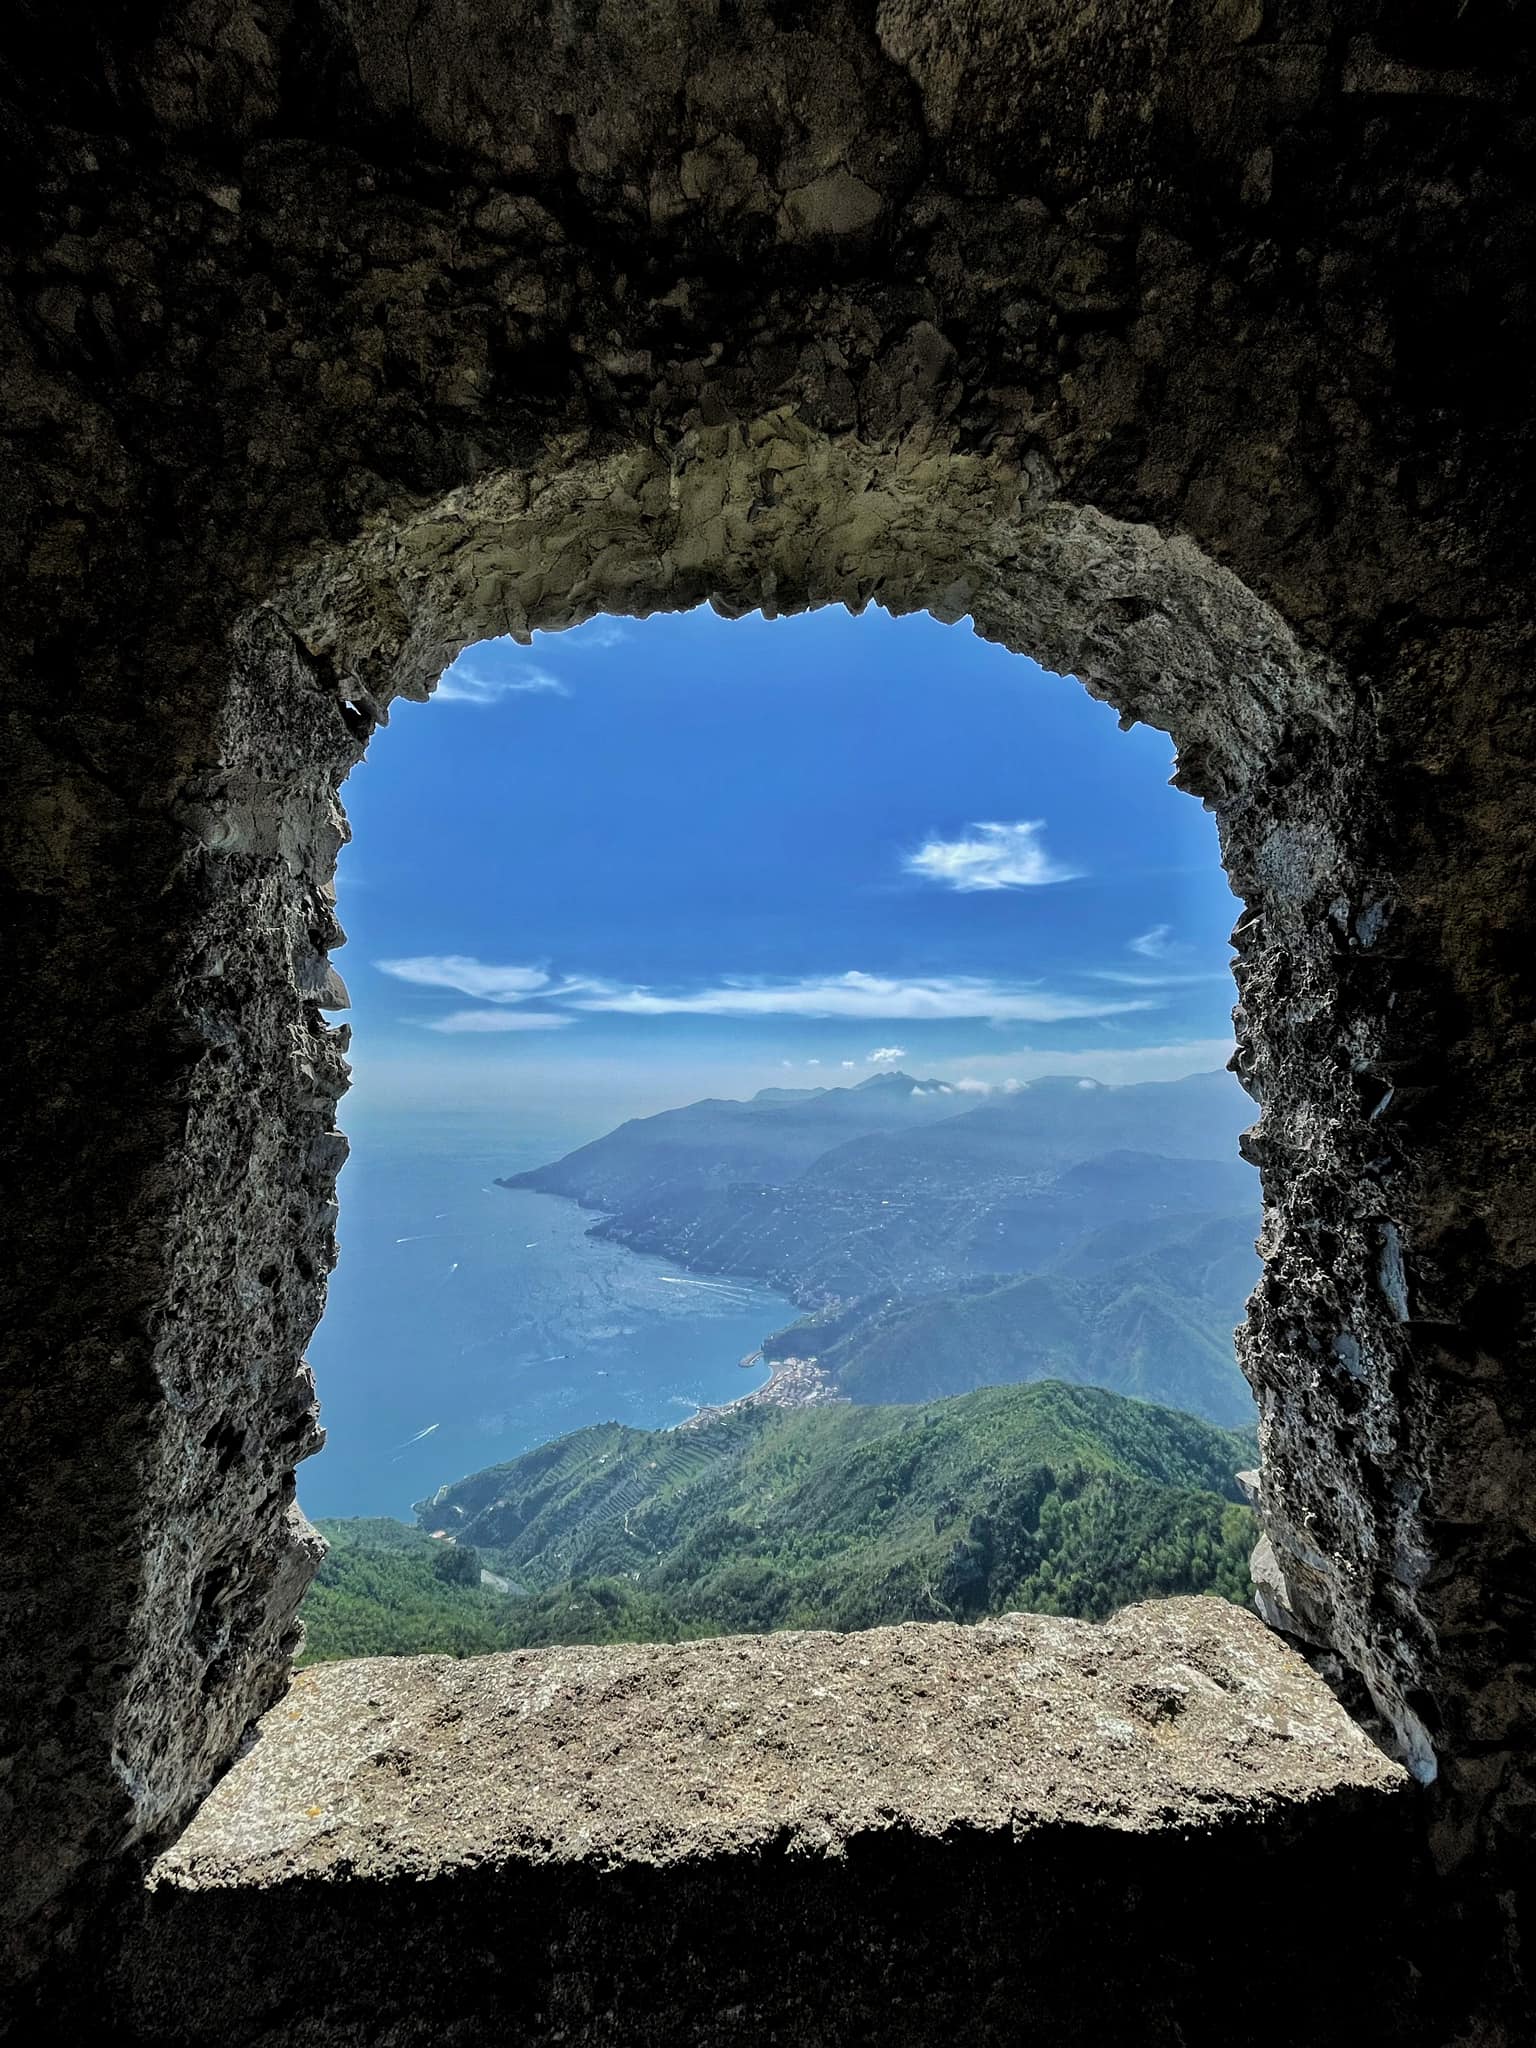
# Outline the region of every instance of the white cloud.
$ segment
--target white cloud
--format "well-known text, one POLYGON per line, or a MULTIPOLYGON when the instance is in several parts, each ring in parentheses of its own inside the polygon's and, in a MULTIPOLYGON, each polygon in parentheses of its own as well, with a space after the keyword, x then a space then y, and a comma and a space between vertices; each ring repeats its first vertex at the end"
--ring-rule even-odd
POLYGON ((843 1069, 848 1070, 852 1070, 856 1068, 857 1063, 853 1060, 843 1060, 840 1064, 843 1069))
POLYGON ((886 1046, 874 1049, 866 1057, 867 1063, 875 1065, 888 1065, 898 1062, 907 1056, 905 1047, 896 1046, 886 1046))
POLYGON ((575 1020, 556 1013, 500 1009, 462 1010, 425 1022, 425 1029, 448 1034, 530 1032, 552 1031, 566 1028, 575 1020))
POLYGON ((546 970, 531 966, 486 964, 471 956, 451 955, 378 960, 374 964, 381 971, 403 981, 425 987, 446 989, 487 1001, 513 1003, 550 988, 551 977, 546 970))
POLYGON ((1139 973, 1110 970, 1094 970, 1090 978, 1118 986, 1152 989, 1224 982, 1230 980, 1230 969, 1222 969, 1194 973, 1164 972, 1139 973))
POLYGON ((604 617, 591 621, 574 630, 573 644, 584 651, 607 651, 627 641, 629 636, 625 627, 616 620, 604 617))
POLYGON ((516 694, 549 694, 567 696, 571 693, 560 679, 545 669, 520 663, 515 656, 509 658, 514 664, 501 673, 488 668, 483 661, 461 656, 442 675, 433 694, 435 701, 489 706, 516 694))
POLYGON ((935 1077, 957 1081, 960 1077, 989 1081, 1003 1093, 1019 1093, 1041 1078, 1090 1077, 1104 1084, 1121 1085, 1146 1081, 1171 1080, 1224 1067, 1234 1048, 1231 1034, 1224 1037, 1191 1039, 1150 1045, 1120 1044, 1048 1048, 1016 1046, 1007 1051, 973 1053, 952 1057, 934 1056, 924 1064, 935 1077))
POLYGON ((910 1091, 911 1097, 926 1097, 929 1091, 923 1087, 914 1085, 910 1091))
POLYGON ((690 994, 666 994, 643 988, 620 992, 602 991, 575 997, 575 1007, 582 1010, 635 1015, 708 1015, 728 1017, 796 1016, 915 1020, 985 1019, 997 1022, 1044 1023, 1112 1016, 1156 1006, 1151 999, 1107 1000, 1058 994, 1035 984, 1006 984, 980 977, 940 977, 904 981, 852 971, 842 975, 779 983, 731 981, 690 994))
POLYGON ((995 1084, 972 1076, 965 1076, 953 1083, 955 1092, 964 1094, 985 1095, 991 1093, 995 1084))
POLYGON ((905 869, 963 892, 1032 887, 1073 880, 1078 872, 1051 859, 1041 842, 1044 820, 1008 823, 982 822, 968 826, 970 836, 952 840, 932 839, 904 859, 905 869))
POLYGON ((1115 985, 1137 988, 1159 988, 1177 985, 1194 985, 1229 980, 1230 969, 1225 967, 1206 971, 1189 971, 1190 957, 1194 950, 1189 944, 1173 939, 1171 924, 1159 923, 1129 940, 1126 948, 1148 964, 1147 968, 1128 971, 1109 969, 1092 971, 1092 978, 1115 985))

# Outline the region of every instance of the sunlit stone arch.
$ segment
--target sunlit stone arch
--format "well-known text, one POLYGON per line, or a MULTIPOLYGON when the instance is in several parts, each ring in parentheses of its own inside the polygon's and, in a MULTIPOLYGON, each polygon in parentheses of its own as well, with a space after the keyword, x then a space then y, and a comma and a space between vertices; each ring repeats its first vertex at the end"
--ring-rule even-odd
POLYGON ((1286 735, 1313 729, 1340 735, 1359 720, 1352 695, 1324 657, 1305 651, 1276 612, 1187 540, 1063 501, 1042 466, 1021 469, 949 448, 925 430, 886 449, 816 431, 787 408, 753 421, 687 431, 674 442, 482 478, 406 517, 379 519, 351 547, 303 570, 270 606, 371 724, 398 694, 422 700, 455 656, 481 638, 561 630, 602 613, 639 616, 707 603, 723 616, 784 615, 831 603, 970 620, 984 636, 1080 679, 1128 720, 1159 725, 1200 762, 1184 778, 1203 794, 1231 793, 1266 769, 1286 735))

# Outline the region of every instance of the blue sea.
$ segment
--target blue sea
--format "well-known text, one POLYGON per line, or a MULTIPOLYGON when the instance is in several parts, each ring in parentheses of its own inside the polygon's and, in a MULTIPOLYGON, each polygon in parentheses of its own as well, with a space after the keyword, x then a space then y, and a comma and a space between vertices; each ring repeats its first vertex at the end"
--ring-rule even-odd
POLYGON ((493 1179, 542 1162, 592 1133, 494 1143, 470 1122, 405 1123, 364 1133, 341 1177, 340 1264, 332 1278, 327 1313, 310 1347, 329 1442, 299 1470, 299 1501, 310 1516, 410 1515, 412 1503, 440 1485, 590 1423, 615 1420, 646 1429, 676 1424, 699 1406, 730 1400, 763 1383, 767 1370, 738 1362, 797 1313, 792 1303, 754 1285, 687 1274, 681 1267, 588 1237, 596 1217, 562 1198, 497 1188, 493 1179))

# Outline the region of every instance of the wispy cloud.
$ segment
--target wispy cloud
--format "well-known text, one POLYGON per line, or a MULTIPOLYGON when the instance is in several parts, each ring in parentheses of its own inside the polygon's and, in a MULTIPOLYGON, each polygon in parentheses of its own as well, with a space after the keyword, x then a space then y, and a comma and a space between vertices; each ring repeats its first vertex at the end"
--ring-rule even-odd
POLYGON ((1093 979, 1124 987, 1150 989, 1224 982, 1229 979, 1229 967, 1193 972, 1188 965, 1194 949, 1189 944, 1173 939, 1171 924, 1159 923, 1129 940, 1126 949, 1148 965, 1134 969, 1104 969, 1091 971, 1093 979))
POLYGON ((1171 1079, 1224 1067, 1234 1046, 1230 1037, 1193 1039, 1154 1045, 1102 1045, 1072 1048, 1014 1048, 1007 1052, 970 1054, 963 1058, 934 1060, 932 1070, 958 1084, 961 1077, 990 1081, 1003 1092, 1012 1092, 1044 1077, 1085 1076, 1110 1084, 1171 1079))
MULTIPOLYGON (((747 1020, 778 1018, 832 1019, 866 1023, 978 1021, 1006 1025, 1092 1021, 1114 1030, 1110 1020, 1160 1007, 1167 984, 1215 977, 1108 973, 1098 978, 1126 986, 1126 992, 1071 993, 1033 981, 1008 981, 982 976, 895 977, 854 971, 790 979, 727 977, 698 988, 627 987, 594 975, 555 975, 543 964, 489 962, 458 953, 380 959, 373 964, 391 978, 418 988, 470 997, 484 1007, 430 1020, 426 1028, 445 1031, 482 1032, 555 1029, 589 1015, 640 1017, 689 1016, 747 1020), (516 1010, 531 1021, 493 1021, 516 1010), (518 1008, 536 1000, 538 1016, 518 1008)), ((893 1043, 875 1046, 864 1059, 872 1067, 893 1067, 908 1058, 906 1047, 893 1043)))
POLYGON ((566 696, 571 694, 563 681, 548 670, 515 662, 504 670, 490 666, 483 657, 462 656, 447 669, 439 680, 434 693, 435 701, 490 706, 517 694, 540 694, 566 696))
POLYGON ((458 1010, 433 1020, 410 1020, 424 1023, 424 1028, 440 1033, 455 1034, 531 1032, 543 1032, 564 1029, 574 1021, 570 1016, 559 1013, 501 1009, 458 1010))
POLYGON ((724 1017, 796 1016, 874 1020, 922 1020, 985 1019, 995 1022, 1046 1023, 1116 1015, 1156 1006, 1151 999, 1108 1000, 1059 994, 1035 984, 1008 984, 980 977, 940 977, 904 981, 852 971, 843 975, 778 982, 732 980, 692 993, 665 993, 643 988, 587 994, 575 998, 576 1009, 627 1015, 704 1015, 724 1017))
POLYGON ((867 1056, 867 1063, 882 1066, 896 1063, 906 1057, 906 1048, 892 1045, 874 1048, 867 1056))
POLYGON ((624 625, 614 619, 603 617, 589 622, 572 630, 570 644, 584 651, 607 651, 627 641, 630 636, 624 625))
POLYGON ((432 955, 378 960, 374 964, 381 971, 397 979, 420 986, 444 989, 492 1002, 519 1002, 550 987, 551 977, 545 968, 526 965, 494 965, 463 955, 432 955))
POLYGON ((966 827, 968 836, 951 840, 931 839, 904 859, 906 870, 962 892, 1036 887, 1072 880, 1081 872, 1053 860, 1042 843, 1044 820, 1007 822, 978 822, 966 827))
POLYGON ((1162 989, 1171 987, 1226 982, 1230 980, 1230 969, 1224 968, 1198 972, 1184 972, 1172 971, 1141 973, 1112 970, 1093 970, 1091 978, 1118 986, 1146 989, 1162 989))

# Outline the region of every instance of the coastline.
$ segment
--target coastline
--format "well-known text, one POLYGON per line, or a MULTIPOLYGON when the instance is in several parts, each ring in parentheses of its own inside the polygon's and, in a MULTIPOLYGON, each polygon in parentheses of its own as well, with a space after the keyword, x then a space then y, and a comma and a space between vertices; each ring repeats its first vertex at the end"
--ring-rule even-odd
POLYGON ((783 1296, 802 1316, 822 1306, 825 1298, 814 1290, 802 1291, 801 1282, 762 1274, 748 1274, 691 1256, 686 1250, 633 1242, 628 1234, 608 1228, 618 1220, 618 1212, 601 1203, 576 1193, 530 1185, 539 1169, 521 1175, 493 1177, 492 1185, 507 1192, 531 1192, 567 1202, 594 1219, 584 1233, 604 1243, 617 1245, 638 1257, 665 1261, 696 1277, 727 1281, 783 1296))
POLYGON ((681 1263, 587 1234, 593 1217, 568 1200, 533 1190, 481 1192, 492 1183, 481 1159, 363 1159, 353 1188, 346 1255, 333 1281, 332 1307, 311 1348, 330 1432, 329 1447, 300 1472, 299 1498, 311 1517, 412 1516, 412 1505, 444 1485, 600 1422, 662 1431, 703 1404, 723 1404, 768 1376, 737 1370, 737 1359, 796 1316, 795 1303, 743 1277, 738 1301, 705 1286, 660 1284, 658 1276, 682 1274, 681 1263))

